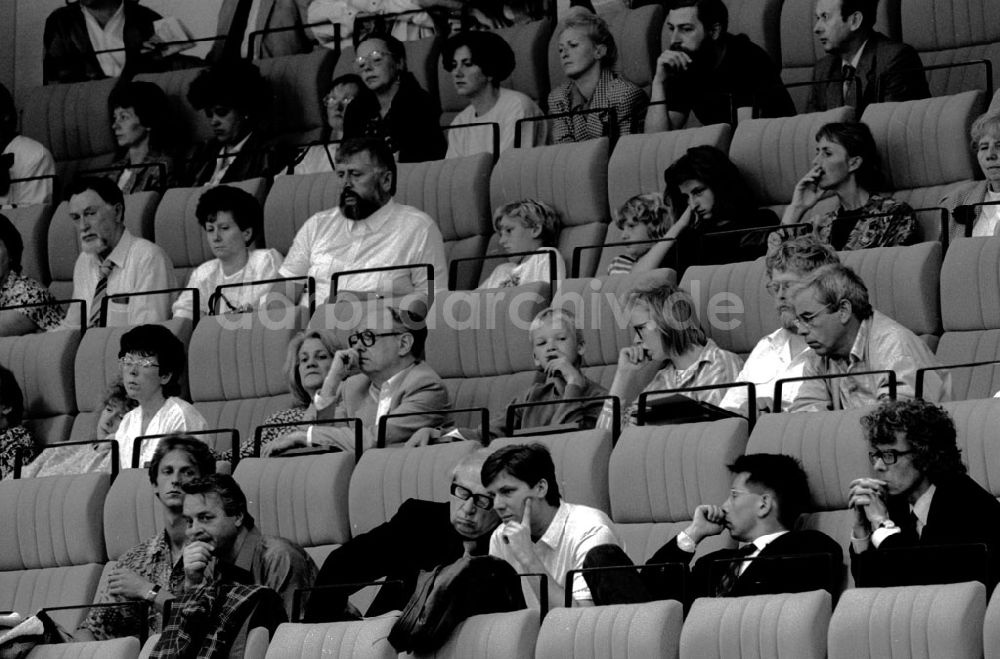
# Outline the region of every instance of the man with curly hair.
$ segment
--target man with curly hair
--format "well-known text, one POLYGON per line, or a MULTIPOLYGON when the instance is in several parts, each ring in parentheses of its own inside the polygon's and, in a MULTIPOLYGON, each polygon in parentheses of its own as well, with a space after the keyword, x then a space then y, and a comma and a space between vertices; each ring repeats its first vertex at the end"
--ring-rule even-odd
POLYGON ((1000 551, 1000 502, 968 475, 957 444, 955 425, 946 410, 925 400, 888 400, 860 420, 869 448, 871 476, 852 480, 848 492, 849 508, 854 512, 850 554, 852 572, 858 587, 958 582, 972 580, 985 581, 988 588, 997 582, 1000 551))

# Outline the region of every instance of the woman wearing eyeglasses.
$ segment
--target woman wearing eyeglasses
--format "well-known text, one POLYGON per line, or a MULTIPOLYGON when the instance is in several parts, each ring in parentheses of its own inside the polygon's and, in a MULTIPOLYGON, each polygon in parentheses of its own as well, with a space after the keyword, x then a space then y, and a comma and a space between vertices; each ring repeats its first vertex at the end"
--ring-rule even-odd
MULTIPOLYGON (((138 403, 138 407, 125 414, 115 436, 123 469, 131 467, 133 455, 133 443, 136 437, 181 432, 193 432, 207 429, 206 421, 193 405, 179 397, 180 381, 185 368, 186 358, 184 346, 172 332, 162 325, 140 325, 123 334, 120 341, 119 363, 126 394, 138 403)), ((140 450, 138 466, 143 468, 151 459, 159 442, 152 441, 144 443, 140 450)))
POLYGON ((399 162, 418 162, 444 158, 447 145, 439 126, 440 110, 437 100, 421 88, 415 77, 407 70, 405 48, 401 42, 390 36, 369 34, 356 47, 355 69, 367 88, 375 95, 378 101, 377 109, 352 103, 345 114, 344 125, 344 139, 365 136, 376 136, 386 140, 399 162))

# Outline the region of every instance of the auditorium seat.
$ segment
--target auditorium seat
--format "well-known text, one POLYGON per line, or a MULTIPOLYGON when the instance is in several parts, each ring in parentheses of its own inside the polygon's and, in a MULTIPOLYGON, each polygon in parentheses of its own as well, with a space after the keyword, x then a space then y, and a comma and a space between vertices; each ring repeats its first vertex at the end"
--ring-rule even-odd
POLYGON ((523 609, 517 611, 476 615, 466 619, 457 626, 443 646, 435 651, 427 653, 402 653, 398 656, 402 659, 418 658, 423 659, 464 659, 474 657, 478 659, 519 659, 533 656, 540 626, 539 613, 536 609, 523 609))
MULTIPOLYGON (((198 222, 195 211, 205 187, 176 187, 167 189, 155 210, 154 229, 157 244, 165 250, 173 265, 178 285, 185 286, 194 268, 215 257, 208 245, 204 230, 198 222)), ((263 206, 269 181, 263 177, 229 184, 252 194, 263 206)), ((266 242, 265 235, 258 235, 257 246, 263 246, 266 242)), ((205 305, 208 300, 200 300, 200 304, 205 305)), ((268 63, 274 59, 262 60, 268 63)))
POLYGON ((589 506, 610 514, 611 510, 608 493, 608 464, 612 449, 610 430, 590 429, 544 435, 534 435, 528 434, 494 440, 490 445, 491 449, 510 445, 540 443, 550 451, 554 464, 560 492, 565 501, 589 506))
POLYGON ((27 655, 25 659, 137 659, 140 650, 139 641, 135 636, 104 641, 78 642, 35 646, 27 655))
POLYGON ((1000 110, 1000 88, 994 94, 990 102, 988 110, 990 112, 994 112, 1000 110))
POLYGON ((957 442, 962 454, 962 461, 967 466, 969 476, 996 497, 1000 497, 1000 442, 997 437, 996 430, 1000 425, 1000 399, 988 398, 986 399, 943 403, 945 408, 954 420, 957 436, 957 442))
MULTIPOLYGON (((495 209, 507 203, 524 199, 532 199, 547 203, 560 213, 562 224, 557 246, 567 264, 571 263, 573 246, 603 243, 609 219, 607 190, 608 184, 608 138, 600 138, 582 142, 532 148, 509 150, 502 155, 493 170, 490 183, 491 206, 495 209)), ((581 269, 581 276, 593 276, 597 264, 597 255, 590 255, 581 269)), ((485 262, 483 272, 490 273, 499 261, 494 260, 485 262)), ((490 244, 489 253, 500 252, 498 239, 494 238, 490 244)))
MULTIPOLYGON (((472 156, 419 163, 403 163, 399 164, 397 188, 394 198, 397 202, 415 207, 427 213, 439 226, 444 241, 446 262, 459 258, 480 257, 485 254, 489 238, 493 231, 489 194, 489 178, 493 163, 490 154, 481 153, 472 156)), ((457 288, 474 288, 479 280, 481 262, 472 262, 460 270, 465 276, 457 288)), ((444 288, 448 278, 448 272, 435 272, 435 287, 444 288)))
POLYGON ((869 475, 870 467, 866 446, 859 419, 872 408, 863 408, 845 411, 828 412, 768 414, 760 416, 747 443, 747 454, 766 453, 791 455, 800 462, 807 476, 812 501, 811 506, 799 520, 798 527, 821 530, 842 545, 845 564, 845 583, 853 583, 846 566, 853 515, 847 508, 847 489, 852 479, 869 475))
POLYGON ((202 112, 195 110, 186 99, 190 84, 201 72, 204 68, 190 68, 157 73, 148 73, 136 75, 135 80, 150 82, 158 85, 167 96, 174 134, 180 153, 190 154, 194 145, 212 138, 212 133, 209 125, 202 112))
POLYGON ((985 587, 977 581, 948 585, 850 589, 843 593, 830 621, 828 644, 830 659, 881 659, 887 657, 948 657, 952 659, 977 659, 983 656, 983 623, 986 606, 985 587))
POLYGON ((311 624, 283 623, 278 627, 268 647, 266 658, 271 659, 284 659, 288 657, 299 657, 303 659, 395 659, 399 655, 388 642, 387 637, 398 616, 396 612, 383 616, 360 621, 311 624))
MULTIPOLYGON (((919 0, 901 0, 902 40, 916 49, 924 67, 985 59, 993 61, 992 82, 993 89, 1000 87, 1000 24, 1000 6, 992 0, 940 0, 930 3, 919 0)), ((926 75, 932 96, 940 96, 973 89, 985 89, 988 82, 984 65, 957 67, 928 71, 926 75)))
MULTIPOLYGON (((77 228, 70 218, 68 201, 64 201, 56 207, 47 234, 47 253, 50 290, 57 299, 70 299, 73 289, 73 272, 75 263, 80 252, 77 228)), ((160 198, 159 192, 147 191, 124 196, 124 225, 133 235, 154 241, 154 217, 160 198)))
POLYGON ((986 611, 984 621, 984 653, 985 659, 996 659, 1000 658, 1000 596, 995 593, 990 599, 986 611))
POLYGON ((452 469, 467 454, 481 446, 479 442, 466 441, 416 448, 401 448, 369 449, 362 456, 352 473, 349 492, 349 516, 352 536, 360 535, 389 520, 405 500, 412 498, 442 502, 448 501, 452 469))
POLYGON ((752 42, 764 49, 779 69, 781 65, 780 22, 780 13, 782 9, 782 0, 725 0, 725 4, 728 10, 728 33, 733 34, 746 34, 752 42))
POLYGON ((827 632, 832 610, 831 595, 822 589, 810 592, 725 598, 704 597, 695 600, 685 620, 680 639, 680 659, 826 659, 827 632))
MULTIPOLYGON (((941 269, 941 296, 943 332, 936 353, 938 360, 945 365, 1000 359, 1000 242, 987 238, 958 238, 950 245, 941 269)), ((952 399, 959 400, 991 397, 1000 387, 1000 365, 987 365, 973 368, 951 369, 952 399)))
MULTIPOLYGON (((860 120, 871 128, 882 162, 886 190, 892 191, 894 197, 916 208, 939 206, 942 198, 980 174, 975 156, 969 145, 969 125, 986 108, 983 91, 976 90, 936 98, 894 103, 873 103, 866 108, 860 120)), ((923 240, 940 240, 940 212, 918 213, 923 240)))
POLYGON ((240 461, 234 476, 247 498, 248 510, 263 534, 283 537, 305 548, 317 564, 321 566, 328 553, 350 538, 347 503, 349 486, 355 458, 351 453, 338 452, 318 455, 274 458, 248 458, 240 461))
MULTIPOLYGON (((617 142, 608 164, 608 197, 612 222, 608 229, 605 243, 621 242, 621 232, 613 223, 622 204, 635 195, 653 193, 664 193, 664 171, 691 147, 703 145, 715 146, 724 152, 728 150, 732 129, 726 123, 711 126, 649 134, 623 136, 617 142)), ((596 272, 597 277, 605 276, 609 263, 619 254, 624 252, 624 248, 617 247, 600 250, 600 259, 596 272)))
MULTIPOLYGON (((109 486, 109 474, 74 475, 0 481, 0 528, 5 529, 0 535, 0 609, 29 615, 46 606, 65 606, 92 602, 106 554, 102 531, 102 508, 109 486)), ((74 630, 87 612, 82 609, 52 612, 52 619, 68 630, 74 630)))
POLYGON ((315 213, 338 206, 342 185, 337 175, 329 173, 287 176, 278 176, 274 180, 264 204, 264 233, 267 247, 275 249, 283 255, 287 254, 299 229, 315 213))
MULTIPOLYGON (((263 627, 259 627, 247 630, 245 624, 227 656, 231 659, 264 659, 268 648, 269 636, 267 629, 263 627)), ((153 649, 159 641, 161 634, 157 633, 150 636, 138 654, 138 659, 149 659, 153 649)))
POLYGON ((162 531, 165 523, 163 507, 157 500, 150 482, 148 468, 128 468, 120 471, 111 486, 103 503, 104 522, 103 527, 103 535, 110 561, 105 571, 105 576, 114 566, 117 559, 130 548, 162 531))
POLYGON ((276 129, 272 136, 276 143, 284 145, 302 145, 320 139, 326 120, 325 106, 322 99, 329 87, 337 55, 334 51, 324 48, 317 48, 310 53, 264 58, 256 61, 263 77, 269 83, 273 104, 271 116, 278 120, 273 122, 276 129))
POLYGON ((0 365, 11 371, 22 392, 25 424, 33 434, 35 441, 44 444, 52 444, 69 439, 75 413, 78 409, 73 379, 70 375, 81 341, 81 333, 77 330, 60 330, 14 337, 0 337, 0 365))
POLYGON ((23 250, 21 261, 21 274, 36 280, 47 286, 51 280, 48 267, 47 241, 49 229, 55 207, 55 201, 51 204, 40 204, 2 209, 1 213, 10 220, 22 238, 23 250))
POLYGON ((557 608, 550 611, 543 622, 539 632, 535 655, 536 659, 552 659, 571 656, 575 659, 628 659, 632 657, 658 657, 664 659, 676 659, 678 655, 678 642, 682 625, 682 606, 679 601, 670 600, 645 603, 573 608, 557 608))
MULTIPOLYGON (((631 426, 625 429, 611 455, 609 466, 609 487, 612 518, 630 556, 637 563, 647 562, 653 553, 689 524, 696 507, 703 503, 720 504, 728 498, 732 477, 727 466, 743 453, 747 443, 747 425, 744 419, 726 419, 716 422, 661 426, 631 426)), ((726 533, 699 544, 696 558, 721 548, 734 546, 732 539, 726 533)))

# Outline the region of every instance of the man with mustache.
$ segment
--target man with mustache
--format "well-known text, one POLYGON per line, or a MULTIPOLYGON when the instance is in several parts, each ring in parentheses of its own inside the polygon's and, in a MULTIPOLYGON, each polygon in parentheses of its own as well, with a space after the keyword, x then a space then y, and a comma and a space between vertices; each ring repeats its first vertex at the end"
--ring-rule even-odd
MULTIPOLYGON (((767 288, 772 295, 781 326, 758 341, 735 381, 752 382, 756 386, 757 410, 770 411, 775 408, 773 393, 775 383, 780 379, 802 376, 807 359, 811 353, 804 340, 798 335, 791 295, 793 288, 805 280, 812 271, 824 265, 839 263, 837 253, 811 235, 784 241, 766 258, 767 288)), ((746 407, 747 392, 746 388, 732 388, 727 392, 720 405, 726 409, 741 411, 746 407)), ((801 382, 790 382, 783 386, 783 396, 786 402, 794 399, 801 382)))
POLYGON ((657 59, 651 98, 645 121, 645 132, 659 132, 683 127, 692 111, 701 124, 732 123, 734 108, 750 106, 757 110, 757 116, 768 117, 789 116, 795 114, 794 105, 779 76, 779 68, 764 51, 745 35, 728 34, 728 11, 722 0, 669 0, 666 24, 670 46, 657 59))
MULTIPOLYGON (((447 268, 441 232, 434 221, 421 210, 395 202, 392 197, 396 189, 396 162, 384 141, 366 137, 347 140, 341 144, 336 160, 336 172, 343 185, 339 207, 312 215, 298 232, 279 272, 281 277, 311 276, 315 278, 317 303, 322 305, 330 296, 332 274, 339 271, 430 263, 433 267, 438 288, 447 282, 447 268)), ((426 268, 404 268, 352 275, 339 279, 338 290, 385 295, 404 295, 413 291, 424 292, 429 285, 426 268)))

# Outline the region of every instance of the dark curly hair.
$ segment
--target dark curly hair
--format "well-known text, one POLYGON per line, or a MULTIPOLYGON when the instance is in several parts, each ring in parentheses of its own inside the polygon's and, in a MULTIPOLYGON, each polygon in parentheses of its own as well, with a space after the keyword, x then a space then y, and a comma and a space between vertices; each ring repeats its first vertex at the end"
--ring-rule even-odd
POLYGON ((811 499, 806 474, 798 460, 789 455, 760 453, 740 456, 727 468, 735 475, 748 473, 747 482, 772 491, 778 503, 778 520, 784 528, 792 529, 799 516, 807 510, 811 499))
POLYGON ((957 444, 957 435, 954 423, 947 411, 938 405, 919 399, 885 401, 874 410, 861 418, 861 424, 870 445, 875 447, 894 443, 900 433, 904 434, 911 447, 913 466, 934 484, 943 478, 966 473, 966 467, 961 460, 961 451, 957 444))
POLYGON ((248 117, 250 125, 256 127, 263 123, 269 112, 272 100, 269 86, 257 66, 244 60, 225 60, 201 72, 192 82, 188 90, 187 98, 192 107, 199 111, 218 106, 230 108, 248 117))
POLYGON ((499 86, 500 82, 508 78, 515 68, 515 55, 509 44, 499 35, 493 32, 485 31, 465 31, 452 36, 445 42, 441 56, 443 68, 448 72, 452 72, 456 67, 455 56, 456 51, 463 46, 469 49, 473 61, 491 81, 494 86, 499 86))
POLYGON ((699 145, 691 148, 664 171, 666 195, 670 197, 676 216, 679 217, 687 207, 687 198, 681 193, 680 186, 685 182, 695 180, 700 181, 712 191, 715 199, 712 223, 718 224, 726 220, 739 221, 756 210, 757 204, 753 194, 746 180, 726 153, 715 147, 706 145, 699 145))

